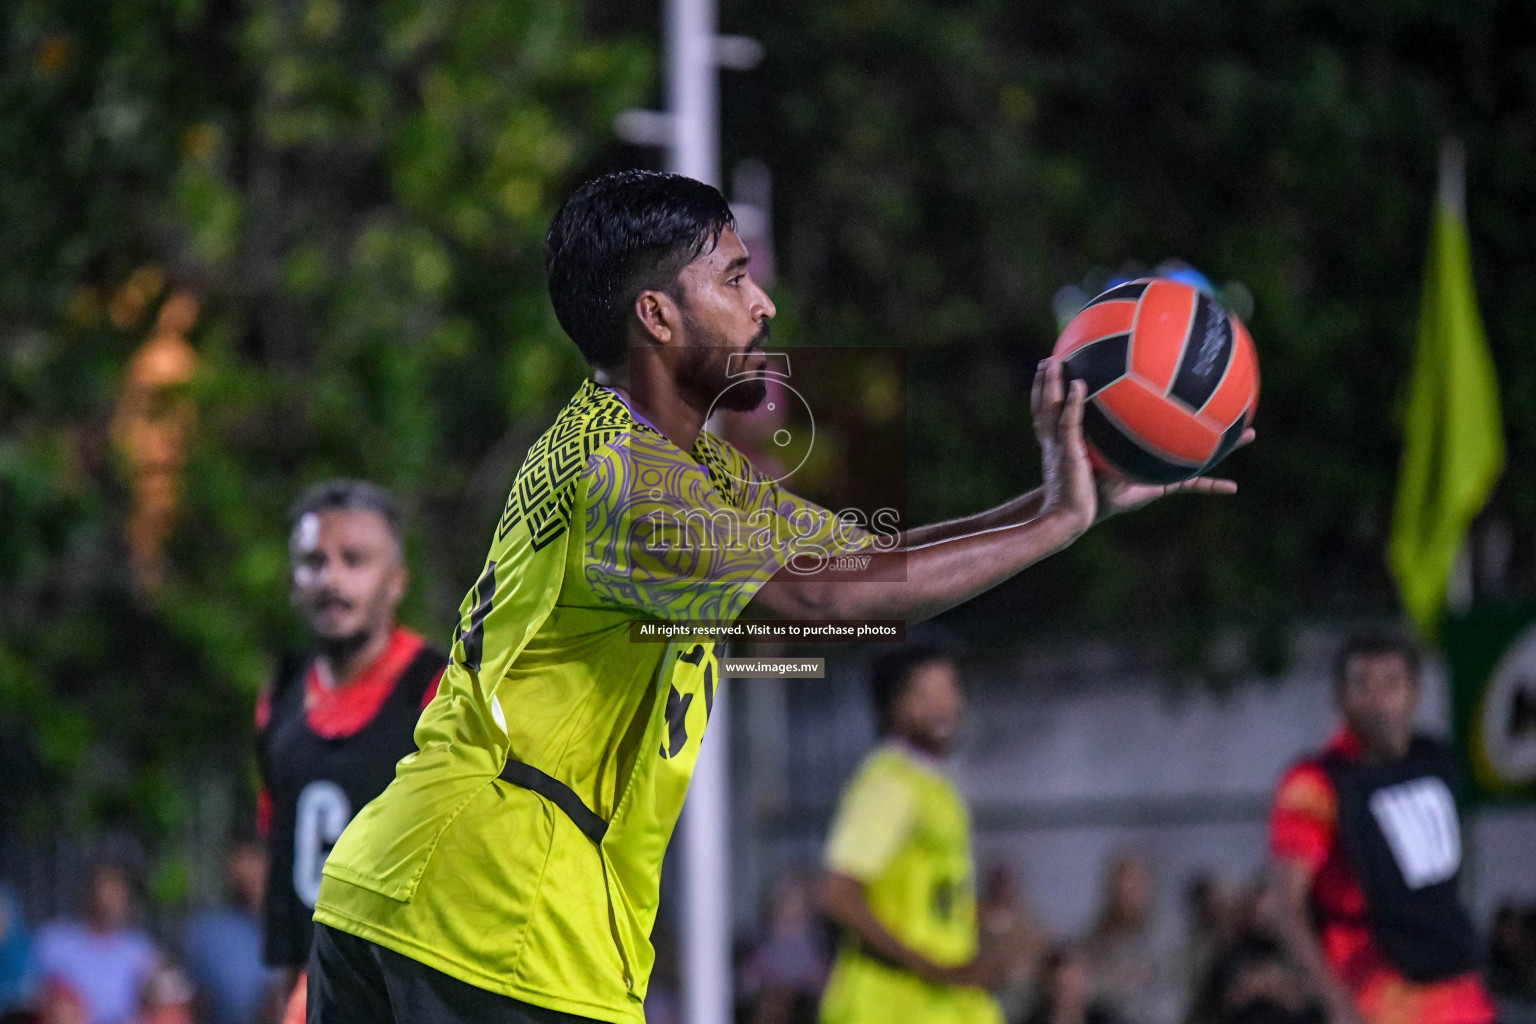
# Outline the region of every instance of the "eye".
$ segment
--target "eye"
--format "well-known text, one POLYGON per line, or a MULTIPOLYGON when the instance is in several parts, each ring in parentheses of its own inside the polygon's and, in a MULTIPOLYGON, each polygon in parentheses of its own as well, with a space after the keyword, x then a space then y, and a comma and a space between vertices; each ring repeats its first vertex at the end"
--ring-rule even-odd
POLYGON ((741 282, 744 278, 746 274, 738 274, 729 279, 728 284, 733 287, 739 287, 741 282))

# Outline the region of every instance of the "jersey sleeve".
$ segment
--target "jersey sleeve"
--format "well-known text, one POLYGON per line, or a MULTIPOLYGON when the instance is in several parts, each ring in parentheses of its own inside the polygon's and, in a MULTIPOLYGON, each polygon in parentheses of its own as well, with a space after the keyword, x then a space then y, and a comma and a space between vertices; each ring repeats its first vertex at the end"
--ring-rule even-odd
POLYGON ((267 762, 264 749, 265 732, 270 722, 272 710, 273 686, 267 685, 258 694, 255 711, 255 729, 258 776, 259 781, 256 806, 256 826, 258 834, 263 837, 270 837, 273 813, 272 802, 267 779, 267 762))
POLYGON ((897 775, 883 772, 866 772, 856 779, 843 796, 830 829, 824 855, 824 866, 829 870, 867 883, 884 874, 907 839, 916 816, 917 798, 910 785, 897 775))
POLYGON ((726 503, 702 466, 681 453, 664 438, 645 430, 627 433, 594 454, 584 480, 585 582, 598 601, 653 617, 674 620, 731 621, 779 567, 775 550, 751 534, 759 527, 758 517, 726 503))
POLYGON ((1325 771, 1316 763, 1304 762, 1287 771, 1279 786, 1270 820, 1270 847, 1275 859, 1304 863, 1314 873, 1326 860, 1332 845, 1337 818, 1337 799, 1331 783, 1325 771))
POLYGON ((676 620, 732 621, 767 580, 786 567, 799 574, 815 574, 834 556, 877 549, 876 537, 848 516, 839 516, 766 480, 739 451, 713 438, 704 446, 711 470, 681 453, 659 434, 637 431, 620 438, 595 455, 586 478, 585 513, 586 541, 585 582, 598 599, 655 617, 676 620))

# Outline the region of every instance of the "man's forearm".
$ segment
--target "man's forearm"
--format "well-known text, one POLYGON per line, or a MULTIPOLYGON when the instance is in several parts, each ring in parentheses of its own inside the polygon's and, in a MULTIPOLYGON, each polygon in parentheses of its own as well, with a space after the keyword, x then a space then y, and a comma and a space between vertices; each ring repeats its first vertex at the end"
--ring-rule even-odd
POLYGON ((906 549, 952 539, 969 534, 1019 524, 1034 518, 1039 514, 1044 498, 1044 488, 1036 488, 1001 505, 971 516, 912 528, 900 534, 899 548, 906 549))
POLYGON ((1285 906, 1278 912, 1277 930, 1281 943, 1295 965, 1300 968, 1315 994, 1324 1004, 1331 1020, 1352 1020, 1356 1013, 1353 999, 1328 967, 1320 945, 1310 924, 1295 907, 1285 906))
POLYGON ((833 923, 857 939, 863 952, 887 965, 916 974, 931 981, 940 981, 945 971, 922 955, 910 949, 880 923, 868 906, 859 883, 850 877, 834 874, 824 881, 820 895, 821 910, 833 923))
POLYGON ((915 547, 870 555, 870 563, 859 575, 799 575, 787 568, 762 587, 742 615, 747 617, 924 620, 965 602, 1070 544, 1086 527, 1070 514, 1046 513, 1013 525, 997 527, 915 547))

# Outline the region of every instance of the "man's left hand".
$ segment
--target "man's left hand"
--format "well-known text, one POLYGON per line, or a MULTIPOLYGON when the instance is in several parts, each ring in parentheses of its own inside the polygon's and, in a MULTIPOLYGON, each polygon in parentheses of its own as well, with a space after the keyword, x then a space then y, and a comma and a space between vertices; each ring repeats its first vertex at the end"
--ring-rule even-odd
MULTIPOLYGON (((1100 522, 1111 516, 1137 508, 1166 495, 1178 493, 1231 494, 1237 491, 1237 483, 1228 479, 1201 476, 1172 484, 1163 485, 1139 483, 1116 473, 1096 473, 1095 478, 1098 494, 1096 521, 1100 522)), ((1252 442, 1257 435, 1252 428, 1247 428, 1234 450, 1252 442)))

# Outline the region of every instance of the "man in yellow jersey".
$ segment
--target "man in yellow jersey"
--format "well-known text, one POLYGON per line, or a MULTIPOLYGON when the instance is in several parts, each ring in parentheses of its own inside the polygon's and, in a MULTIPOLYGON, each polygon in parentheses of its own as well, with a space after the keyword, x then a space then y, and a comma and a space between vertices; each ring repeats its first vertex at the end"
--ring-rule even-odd
POLYGON ((981 987, 993 981, 994 971, 979 957, 974 873, 967 806, 942 766, 954 743, 963 706, 956 661, 938 646, 914 644, 881 655, 873 666, 872 689, 883 743, 866 757, 842 796, 827 843, 821 897, 823 912, 839 927, 842 940, 820 1011, 821 1024, 1002 1024, 1002 1010, 981 987))
MULTIPOLYGON (((702 630, 662 643, 631 642, 634 620, 729 622, 743 614, 789 618, 923 618, 964 602, 1070 543, 1101 515, 1150 500, 1166 489, 1096 484, 1081 436, 1082 385, 1069 391, 1056 364, 1039 373, 1031 401, 1045 469, 1041 488, 972 518, 875 538, 762 477, 736 450, 701 429, 715 402, 749 410, 763 399, 764 345, 775 306, 749 274, 749 258, 719 191, 682 176, 627 170, 582 185, 556 214, 545 245, 550 294, 558 320, 595 370, 533 447, 515 479, 481 574, 464 600, 448 670, 416 729, 417 752, 401 760, 393 783, 353 819, 325 861, 310 968, 311 1024, 459 1022, 643 1021, 662 859, 683 802, 720 676, 713 643, 702 630), (832 552, 867 552, 882 581, 849 586, 803 570, 832 552)), ((1231 490, 1232 484, 1203 480, 1184 489, 1231 490)))

